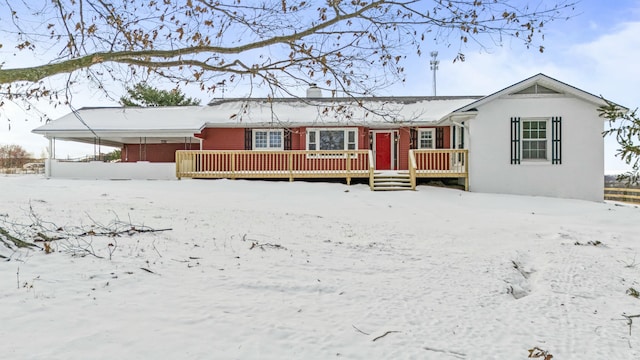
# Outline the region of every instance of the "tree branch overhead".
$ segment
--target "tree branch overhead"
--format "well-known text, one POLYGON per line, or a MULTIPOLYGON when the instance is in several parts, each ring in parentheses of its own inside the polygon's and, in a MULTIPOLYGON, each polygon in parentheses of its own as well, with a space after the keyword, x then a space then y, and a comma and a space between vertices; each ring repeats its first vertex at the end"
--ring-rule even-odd
POLYGON ((177 83, 197 83, 203 89, 214 91, 219 83, 252 82, 254 78, 269 88, 286 90, 289 86, 316 83, 328 90, 343 92, 348 95, 371 95, 374 90, 405 79, 403 61, 413 56, 420 56, 424 47, 435 42, 442 46, 457 45, 461 50, 456 60, 464 60, 462 50, 471 39, 480 44, 492 36, 517 38, 527 47, 538 46, 546 22, 570 17, 574 2, 559 0, 544 8, 530 9, 526 3, 504 0, 485 2, 475 0, 445 1, 436 0, 356 1, 327 0, 323 2, 266 0, 256 5, 238 1, 189 0, 177 5, 170 1, 132 0, 110 3, 100 0, 57 0, 52 2, 9 4, 5 11, 12 21, 4 21, 0 28, 6 41, 15 41, 15 54, 28 52, 51 59, 39 65, 22 67, 0 66, 0 87, 8 100, 47 97, 53 92, 42 84, 42 80, 58 75, 94 70, 98 81, 123 80, 138 77, 138 81, 152 73, 165 77, 177 83), (35 15, 48 20, 42 23, 24 21, 35 15))

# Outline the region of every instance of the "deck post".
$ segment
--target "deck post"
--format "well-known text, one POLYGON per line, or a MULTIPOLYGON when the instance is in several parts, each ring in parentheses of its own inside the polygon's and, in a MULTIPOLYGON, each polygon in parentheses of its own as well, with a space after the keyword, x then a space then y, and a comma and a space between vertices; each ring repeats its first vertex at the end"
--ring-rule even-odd
POLYGON ((469 156, 468 150, 464 150, 463 155, 464 153, 464 167, 465 171, 464 171, 466 176, 465 177, 465 191, 469 191, 469 179, 468 158, 468 154, 469 156))
POLYGON ((231 152, 230 154, 231 156, 231 178, 235 180, 236 176, 235 169, 235 152, 231 152))
POLYGON ((288 161, 289 177, 289 181, 292 182, 293 182, 294 178, 293 177, 293 155, 291 151, 289 151, 288 156, 288 161))
POLYGON ((348 150, 346 153, 346 173, 347 177, 346 179, 347 185, 350 185, 351 179, 350 175, 351 165, 351 154, 348 150))
POLYGON ((181 171, 180 167, 181 159, 181 153, 177 151, 176 152, 175 156, 176 166, 176 176, 178 180, 181 180, 181 176, 180 175, 181 171))

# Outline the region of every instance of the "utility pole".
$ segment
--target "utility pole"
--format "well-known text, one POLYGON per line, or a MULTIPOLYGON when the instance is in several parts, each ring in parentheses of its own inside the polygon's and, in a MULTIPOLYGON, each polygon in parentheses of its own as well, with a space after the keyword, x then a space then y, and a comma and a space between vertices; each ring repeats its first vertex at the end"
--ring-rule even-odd
POLYGON ((430 54, 432 58, 430 62, 430 68, 433 72, 433 96, 436 96, 436 71, 438 70, 438 66, 439 62, 437 59, 438 52, 433 50, 430 54))

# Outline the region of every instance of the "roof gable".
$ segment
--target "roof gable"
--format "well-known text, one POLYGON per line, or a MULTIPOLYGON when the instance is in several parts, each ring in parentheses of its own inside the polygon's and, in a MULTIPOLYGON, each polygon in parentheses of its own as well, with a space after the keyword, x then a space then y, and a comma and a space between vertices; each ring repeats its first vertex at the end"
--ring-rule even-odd
POLYGON ((537 83, 536 83, 531 86, 519 91, 508 94, 511 95, 519 95, 540 94, 561 94, 561 92, 551 89, 537 83))
MULTIPOLYGON (((600 97, 550 77, 544 74, 540 73, 531 77, 507 87, 494 93, 484 97, 461 108, 454 112, 465 112, 476 108, 494 100, 506 96, 523 96, 540 95, 544 96, 561 95, 566 95, 575 97, 598 106, 606 106, 605 100, 600 97)), ((621 108, 626 109, 625 107, 620 106, 621 108)))

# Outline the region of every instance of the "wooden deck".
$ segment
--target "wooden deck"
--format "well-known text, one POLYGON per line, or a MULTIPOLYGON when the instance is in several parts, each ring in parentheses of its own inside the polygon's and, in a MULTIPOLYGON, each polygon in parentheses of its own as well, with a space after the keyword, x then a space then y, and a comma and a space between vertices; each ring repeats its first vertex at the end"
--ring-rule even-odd
MULTIPOLYGON (((368 178, 370 186, 373 190, 374 172, 374 158, 371 150, 319 151, 292 150, 283 151, 178 150, 176 154, 176 178, 228 178, 232 179, 245 178, 277 178, 293 180, 297 178, 344 178, 349 185, 352 178, 368 178)), ((409 150, 409 173, 411 181, 411 189, 415 190, 417 178, 465 178, 465 189, 468 189, 468 177, 467 150, 439 149, 435 150, 409 150)))
POLYGON ((465 191, 469 189, 468 162, 468 150, 464 149, 444 149, 430 150, 417 149, 409 151, 409 171, 412 182, 412 186, 415 190, 415 183, 417 178, 457 178, 464 179, 465 191))
POLYGON ((370 150, 328 151, 304 151, 300 150, 282 151, 211 151, 207 150, 197 151, 181 150, 176 152, 176 175, 179 179, 183 177, 194 178, 285 178, 292 181, 297 178, 345 178, 349 185, 352 178, 372 178, 374 169, 372 153, 370 150))

